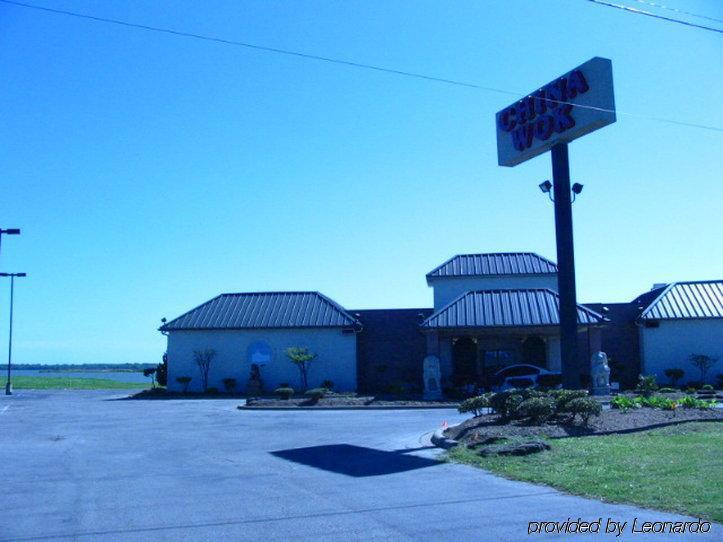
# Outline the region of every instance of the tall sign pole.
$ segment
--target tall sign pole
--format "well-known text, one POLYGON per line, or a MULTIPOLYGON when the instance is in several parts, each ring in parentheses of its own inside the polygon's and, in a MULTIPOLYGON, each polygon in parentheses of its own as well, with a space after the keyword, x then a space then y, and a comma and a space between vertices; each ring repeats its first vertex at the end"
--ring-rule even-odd
POLYGON ((577 310, 571 190, 567 143, 616 121, 612 76, 612 62, 608 59, 595 57, 498 112, 496 117, 498 165, 511 167, 551 150, 552 157, 553 185, 558 272, 559 321, 563 386, 569 389, 580 388, 580 370, 577 353, 577 310))
POLYGON ((558 273, 558 290, 560 302, 559 312, 560 318, 560 338, 562 359, 567 361, 562 365, 563 386, 568 389, 576 389, 580 387, 580 371, 577 365, 577 309, 572 212, 571 191, 567 143, 559 143, 551 148, 553 179, 554 207, 558 273))

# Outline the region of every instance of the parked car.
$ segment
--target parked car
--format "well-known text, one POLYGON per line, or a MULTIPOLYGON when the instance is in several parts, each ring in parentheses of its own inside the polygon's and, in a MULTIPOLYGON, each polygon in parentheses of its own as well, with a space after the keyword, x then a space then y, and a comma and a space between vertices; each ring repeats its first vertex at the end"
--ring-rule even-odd
POLYGON ((493 388, 497 391, 502 391, 513 388, 524 388, 536 386, 541 375, 559 376, 561 379, 561 373, 552 371, 537 366, 526 364, 516 364, 504 368, 494 374, 493 381, 493 388))

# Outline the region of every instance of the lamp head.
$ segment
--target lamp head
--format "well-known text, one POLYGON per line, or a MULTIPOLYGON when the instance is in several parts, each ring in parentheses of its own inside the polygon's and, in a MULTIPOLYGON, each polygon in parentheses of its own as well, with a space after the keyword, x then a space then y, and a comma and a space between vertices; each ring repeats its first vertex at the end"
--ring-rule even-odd
POLYGON ((573 193, 577 195, 578 195, 582 192, 583 188, 583 185, 579 183, 574 183, 571 188, 573 193))
POLYGON ((552 184, 549 180, 546 180, 538 185, 540 190, 544 193, 549 193, 553 185, 552 184))
POLYGON ((10 228, 8 229, 0 230, 0 232, 10 235, 19 235, 21 232, 21 230, 17 228, 10 228))

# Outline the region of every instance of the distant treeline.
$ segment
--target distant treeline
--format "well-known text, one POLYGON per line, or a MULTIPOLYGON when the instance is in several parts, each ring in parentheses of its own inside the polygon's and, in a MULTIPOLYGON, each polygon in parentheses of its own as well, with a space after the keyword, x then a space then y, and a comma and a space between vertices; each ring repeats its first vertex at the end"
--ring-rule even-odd
POLYGON ((131 363, 109 364, 92 363, 88 364, 13 364, 13 368, 20 370, 32 370, 51 371, 74 372, 91 371, 104 372, 141 372, 147 368, 156 367, 157 364, 139 363, 131 363))

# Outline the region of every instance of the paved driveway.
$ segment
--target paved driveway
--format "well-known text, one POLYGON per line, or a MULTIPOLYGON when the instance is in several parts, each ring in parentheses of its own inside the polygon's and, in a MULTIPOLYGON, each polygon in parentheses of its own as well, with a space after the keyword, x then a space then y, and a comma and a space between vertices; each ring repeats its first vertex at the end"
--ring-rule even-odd
MULTIPOLYGON (((628 535, 617 539, 658 540, 656 535, 630 535, 632 519, 657 521, 677 519, 667 514, 572 497, 544 487, 505 480, 470 467, 438 462, 436 450, 424 449, 419 437, 445 420, 454 423, 458 418, 454 410, 285 412, 238 411, 234 400, 191 400, 139 401, 117 400, 119 392, 20 392, 13 397, 0 397, 0 540, 292 540, 496 540, 547 539, 551 536, 527 535, 528 521, 577 519, 628 521, 628 535)), ((671 536, 670 540, 720 540, 720 525, 707 535, 671 536)))

